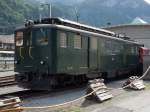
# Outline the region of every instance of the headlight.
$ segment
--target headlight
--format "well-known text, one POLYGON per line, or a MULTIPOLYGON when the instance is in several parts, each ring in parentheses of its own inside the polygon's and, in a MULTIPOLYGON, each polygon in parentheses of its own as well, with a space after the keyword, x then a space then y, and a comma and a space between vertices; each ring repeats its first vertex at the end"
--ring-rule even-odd
POLYGON ((14 64, 18 64, 20 62, 16 60, 15 59, 14 64))
POLYGON ((40 64, 43 65, 44 63, 44 61, 40 61, 40 64))

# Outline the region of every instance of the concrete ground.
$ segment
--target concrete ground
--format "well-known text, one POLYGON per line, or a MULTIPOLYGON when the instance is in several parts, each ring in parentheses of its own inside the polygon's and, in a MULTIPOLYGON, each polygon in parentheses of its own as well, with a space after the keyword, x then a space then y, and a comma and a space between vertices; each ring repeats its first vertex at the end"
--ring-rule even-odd
MULTIPOLYGON (((107 86, 111 88, 113 88, 113 90, 111 90, 112 95, 113 93, 113 98, 102 103, 96 102, 97 101, 86 100, 84 99, 80 101, 78 101, 67 106, 64 108, 68 107, 67 108, 76 106, 81 108, 81 111, 71 111, 74 112, 149 112, 150 110, 150 87, 150 82, 146 81, 145 84, 147 88, 144 90, 138 91, 130 90, 116 89, 120 87, 121 87, 124 80, 120 80, 118 81, 114 81, 110 83, 107 83, 107 86)), ((74 99, 78 98, 86 94, 85 93, 86 88, 84 87, 79 89, 75 89, 59 92, 53 92, 43 97, 39 97, 33 98, 24 99, 24 102, 29 102, 24 104, 22 105, 24 106, 44 106, 62 103, 66 101, 70 101, 74 99)), ((41 110, 37 109, 39 110, 35 110, 25 111, 26 112, 53 112, 53 109, 43 109, 41 110)), ((54 111, 57 112, 63 112, 61 108, 60 111, 54 111)), ((66 112, 70 112, 68 111, 63 111, 66 112)))
POLYGON ((114 97, 112 99, 99 104, 100 103, 96 103, 91 101, 84 101, 81 106, 81 108, 82 108, 87 112, 150 112, 150 82, 146 82, 147 89, 139 91, 129 90, 116 90, 115 92, 115 88, 112 92, 112 93, 114 97), (84 104, 85 102, 85 106, 84 104))
MULTIPOLYGON (((146 89, 144 90, 138 91, 130 90, 116 89, 121 87, 124 81, 125 80, 117 80, 119 81, 114 81, 106 84, 109 87, 114 89, 111 91, 113 95, 113 98, 102 103, 97 102, 89 100, 86 100, 84 99, 80 101, 75 103, 75 105, 79 106, 82 110, 83 108, 83 112, 149 112, 150 110, 150 81, 145 81, 146 87, 146 89)), ((82 88, 62 91, 49 93, 49 94, 42 97, 31 98, 23 99, 25 103, 22 104, 22 106, 40 106, 51 105, 60 103, 78 98, 84 95, 86 87, 82 87, 82 88)), ((8 87, 0 88, 0 95, 10 93, 19 91, 23 91, 23 89, 18 87, 19 86, 12 86, 8 87)), ((9 72, 0 72, 0 76, 3 76, 12 75, 13 72, 11 71, 9 72)), ((45 110, 31 110, 28 112, 51 112, 51 110, 43 109, 45 110)), ((72 103, 71 106, 74 106, 74 103, 72 103)))

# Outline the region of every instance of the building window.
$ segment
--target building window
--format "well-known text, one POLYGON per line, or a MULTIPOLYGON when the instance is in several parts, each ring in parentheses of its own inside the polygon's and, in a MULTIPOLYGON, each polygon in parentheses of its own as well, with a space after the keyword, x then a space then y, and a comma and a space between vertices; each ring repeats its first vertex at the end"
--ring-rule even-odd
POLYGON ((67 37, 66 33, 62 32, 60 34, 60 47, 65 48, 67 47, 67 37))
POLYGON ((90 43, 91 49, 92 49, 96 50, 97 48, 97 38, 96 37, 92 37, 90 43))
POLYGON ((16 35, 15 39, 16 37, 16 46, 22 46, 23 44, 23 32, 17 32, 16 35))
POLYGON ((81 36, 79 35, 74 35, 74 48, 79 49, 81 49, 81 36))

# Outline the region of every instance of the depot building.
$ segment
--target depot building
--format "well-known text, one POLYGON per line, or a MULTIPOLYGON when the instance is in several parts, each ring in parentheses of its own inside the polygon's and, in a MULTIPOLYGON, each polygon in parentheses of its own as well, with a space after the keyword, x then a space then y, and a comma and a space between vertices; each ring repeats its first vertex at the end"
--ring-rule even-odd
POLYGON ((143 45, 149 49, 150 49, 150 24, 149 24, 143 20, 139 18, 135 18, 131 23, 127 24, 113 26, 109 26, 104 28, 105 29, 112 31, 118 34, 122 34, 127 36, 134 40, 135 40, 143 44, 145 44, 143 45))

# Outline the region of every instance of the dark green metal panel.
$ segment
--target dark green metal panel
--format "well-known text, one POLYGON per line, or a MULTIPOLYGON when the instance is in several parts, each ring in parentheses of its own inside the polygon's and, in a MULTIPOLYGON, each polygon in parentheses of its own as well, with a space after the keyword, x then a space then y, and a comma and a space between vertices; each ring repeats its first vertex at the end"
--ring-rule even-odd
MULTIPOLYGON (((100 38, 99 43, 99 48, 98 52, 100 56, 100 60, 99 63, 101 64, 97 64, 101 67, 99 67, 102 72, 112 71, 116 70, 120 68, 123 68, 123 49, 117 48, 113 48, 113 44, 116 44, 114 41, 103 38, 100 38)), ((120 42, 119 44, 119 41, 116 46, 120 46, 119 47, 123 46, 123 43, 120 42)))
POLYGON ((86 73, 95 71, 97 72, 101 72, 118 71, 116 70, 127 68, 132 66, 138 64, 138 54, 130 53, 131 47, 135 48, 135 45, 125 42, 117 40, 115 40, 103 37, 95 37, 91 35, 85 33, 75 32, 64 29, 64 30, 55 28, 47 27, 43 27, 48 29, 49 30, 48 35, 48 45, 41 46, 37 46, 36 44, 36 40, 37 36, 30 37, 30 32, 36 30, 37 28, 28 29, 23 29, 24 33, 24 42, 23 46, 16 47, 16 56, 15 56, 20 62, 20 64, 16 64, 16 71, 20 71, 23 72, 27 71, 31 72, 41 72, 51 74, 79 74, 86 74, 86 73), (66 33, 67 37, 67 46, 66 48, 60 47, 60 32, 62 32, 66 33), (80 35, 82 40, 81 42, 82 44, 81 49, 74 48, 74 35, 80 35), (20 53, 20 51, 24 58, 19 57, 20 53), (44 61, 44 64, 41 64, 41 61, 44 61), (32 44, 30 44, 30 43, 32 39, 32 44), (94 39, 96 40, 91 40, 94 39), (113 47, 116 46, 118 47, 113 47))
POLYGON ((72 37, 69 35, 70 38, 67 37, 67 46, 69 47, 65 48, 61 48, 60 45, 60 33, 63 32, 67 34, 69 34, 67 32, 63 31, 57 31, 57 72, 60 73, 66 73, 67 69, 70 73, 71 72, 73 71, 73 66, 72 68, 73 64, 72 65, 73 58, 73 54, 72 53, 71 46, 70 46, 72 42, 72 37))
POLYGON ((79 74, 86 73, 88 69, 88 61, 87 57, 88 58, 87 54, 88 50, 88 46, 87 41, 88 43, 88 39, 87 37, 83 37, 81 38, 82 40, 81 39, 82 44, 81 45, 81 49, 74 48, 74 35, 76 35, 76 33, 63 31, 58 31, 57 36, 57 58, 58 56, 57 69, 58 73, 62 73, 79 74), (67 47, 65 48, 60 47, 60 32, 65 32, 67 35, 67 47))
POLYGON ((32 71, 35 72, 49 72, 50 67, 51 63, 51 43, 50 45, 51 39, 51 32, 50 28, 43 28, 43 30, 47 30, 45 37, 40 37, 42 41, 42 38, 48 38, 48 44, 44 45, 38 45, 37 42, 38 36, 37 38, 36 33, 39 33, 39 29, 41 28, 34 28, 30 29, 31 28, 22 30, 24 32, 23 41, 23 45, 21 46, 16 46, 16 54, 18 58, 16 59, 20 62, 16 65, 17 70, 24 72, 32 71), (45 64, 41 64, 41 61, 45 62, 43 63, 45 64), (21 53, 21 57, 20 55, 21 53))
MULTIPOLYGON (((51 28, 51 38, 49 42, 50 44, 49 48, 50 46, 49 50, 52 51, 50 53, 51 59, 49 60, 50 62, 49 61, 50 65, 49 63, 50 68, 50 72, 51 74, 55 74, 57 70, 57 58, 58 60, 57 55, 57 37, 56 39, 57 35, 57 30, 55 28, 51 28)), ((46 49, 45 52, 47 52, 46 49)))

